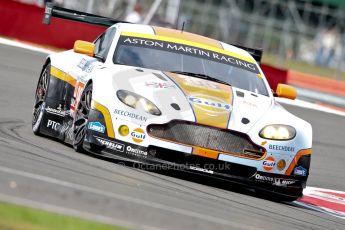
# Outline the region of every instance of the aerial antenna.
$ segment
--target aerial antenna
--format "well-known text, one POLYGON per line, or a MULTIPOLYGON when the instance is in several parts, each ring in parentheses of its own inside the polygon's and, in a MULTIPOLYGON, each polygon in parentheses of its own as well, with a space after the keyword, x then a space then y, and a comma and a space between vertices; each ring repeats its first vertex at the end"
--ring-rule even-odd
POLYGON ((183 33, 184 32, 185 22, 184 20, 182 24, 181 33, 183 33))

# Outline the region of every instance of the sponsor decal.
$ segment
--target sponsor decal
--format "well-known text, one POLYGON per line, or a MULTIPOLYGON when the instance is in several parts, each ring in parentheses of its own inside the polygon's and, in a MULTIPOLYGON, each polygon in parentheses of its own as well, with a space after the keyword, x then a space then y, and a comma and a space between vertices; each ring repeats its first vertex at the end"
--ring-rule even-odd
POLYGON ((95 136, 96 140, 103 145, 110 149, 121 152, 124 152, 125 146, 125 145, 115 142, 111 141, 98 137, 95 136))
POLYGON ((295 150, 295 148, 294 147, 284 146, 278 145, 274 145, 270 144, 269 147, 270 150, 276 150, 281 151, 294 152, 295 150))
POLYGON ((276 165, 275 158, 272 156, 270 156, 266 158, 263 162, 263 166, 264 170, 269 171, 271 171, 274 167, 276 165))
POLYGON ((88 129, 98 132, 103 133, 105 132, 105 126, 103 125, 99 122, 89 122, 88 125, 88 129))
POLYGON ((141 143, 146 137, 145 133, 141 128, 137 128, 135 129, 131 132, 132 140, 137 143, 141 143))
POLYGON ((295 168, 294 171, 294 175, 302 176, 306 176, 307 174, 307 170, 301 166, 299 166, 295 168))
POLYGON ((255 176, 255 180, 259 182, 268 183, 272 184, 276 186, 280 186, 285 187, 288 185, 292 185, 292 184, 296 183, 296 180, 291 179, 279 178, 267 176, 259 175, 261 174, 256 174, 255 176))
POLYGON ((94 66, 94 65, 91 64, 97 60, 95 59, 87 60, 83 58, 79 63, 78 66, 79 68, 88 73, 92 72, 92 70, 94 66))
POLYGON ((272 177, 267 176, 263 176, 259 174, 256 174, 255 177, 256 180, 263 182, 267 182, 272 183, 274 182, 274 178, 272 177))
POLYGON ((273 185, 277 186, 286 187, 287 185, 291 185, 297 182, 295 181, 297 180, 288 179, 278 178, 274 178, 274 180, 273 185))
POLYGON ((60 123, 50 120, 48 120, 47 127, 48 128, 50 128, 56 131, 58 131, 59 126, 60 128, 60 123))
POLYGON ((145 84, 147 87, 156 88, 175 88, 176 86, 172 84, 167 83, 163 82, 165 83, 153 82, 145 82, 145 84))
POLYGON ((59 104, 59 106, 55 109, 48 106, 46 109, 46 112, 52 114, 59 116, 63 116, 61 117, 65 116, 65 112, 63 110, 62 112, 61 104, 59 104))
POLYGON ((115 109, 114 113, 122 116, 127 117, 138 120, 146 122, 147 121, 147 117, 143 116, 133 113, 130 112, 117 109, 115 109))
POLYGON ((85 66, 87 62, 87 60, 83 58, 79 63, 77 66, 81 69, 83 69, 85 66))
POLYGON ((146 157, 148 153, 147 152, 142 150, 138 148, 135 148, 131 146, 127 146, 126 149, 126 153, 129 154, 136 156, 146 157))
POLYGON ((192 96, 188 97, 188 100, 198 108, 207 112, 220 113, 228 113, 232 111, 232 105, 220 100, 219 98, 201 95, 192 96))
POLYGON ((142 38, 122 35, 119 40, 119 45, 129 45, 143 47, 151 47, 149 48, 172 52, 196 57, 206 59, 233 66, 252 72, 258 74, 260 73, 256 64, 228 55, 222 52, 222 53, 193 46, 165 41, 153 39, 142 38))
POLYGON ((214 172, 214 171, 206 169, 193 166, 189 166, 190 169, 193 170, 206 173, 213 174, 214 172))

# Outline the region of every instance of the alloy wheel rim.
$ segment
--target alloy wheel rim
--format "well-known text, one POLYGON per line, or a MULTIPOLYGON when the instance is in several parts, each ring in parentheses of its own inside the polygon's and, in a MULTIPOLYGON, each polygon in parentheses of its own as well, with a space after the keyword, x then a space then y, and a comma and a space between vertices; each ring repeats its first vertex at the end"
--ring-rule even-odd
POLYGON ((86 89, 81 96, 79 104, 78 104, 76 116, 74 124, 74 139, 76 144, 78 144, 82 141, 85 136, 86 132, 86 123, 87 125, 89 111, 91 107, 91 103, 92 93, 91 89, 86 89))
POLYGON ((33 114, 33 119, 32 123, 33 125, 36 124, 44 103, 43 103, 44 101, 48 86, 48 68, 45 68, 41 76, 37 86, 35 97, 35 102, 33 114))

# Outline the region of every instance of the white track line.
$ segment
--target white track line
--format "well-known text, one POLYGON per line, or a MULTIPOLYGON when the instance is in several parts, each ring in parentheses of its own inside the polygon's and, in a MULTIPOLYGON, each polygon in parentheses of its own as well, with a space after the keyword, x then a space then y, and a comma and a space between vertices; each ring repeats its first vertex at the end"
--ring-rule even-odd
MULTIPOLYGON (((305 108, 316 110, 341 116, 345 116, 345 112, 343 112, 333 109, 318 105, 308 102, 300 100, 292 100, 280 98, 277 98, 277 101, 281 103, 287 104, 300 107, 305 108)), ((31 45, 20 42, 7 39, 3 38, 0 38, 0 44, 2 44, 21 48, 33 51, 47 54, 51 54, 55 53, 54 51, 47 49, 41 48, 31 45)))
POLYGON ((173 207, 167 205, 154 202, 148 201, 128 196, 110 192, 105 191, 90 187, 61 180, 50 177, 44 176, 23 171, 15 169, 0 166, 0 171, 6 173, 41 181, 48 183, 70 188, 99 195, 104 196, 123 201, 137 205, 139 205, 157 209, 164 211, 173 213, 187 217, 190 217, 222 225, 228 226, 232 228, 247 230, 250 229, 257 230, 257 228, 249 227, 244 224, 237 223, 213 216, 200 213, 184 209, 173 207))
POLYGON ((21 42, 8 39, 2 38, 0 36, 0 44, 9 45, 7 46, 12 46, 29 50, 33 51, 47 54, 51 54, 56 53, 53 51, 48 49, 42 48, 27 44, 21 42))
POLYGON ((329 108, 319 105, 305 101, 297 99, 296 100, 292 100, 281 98, 276 98, 277 102, 281 103, 295 106, 299 107, 304 108, 315 110, 323 112, 337 115, 341 116, 345 116, 345 112, 344 112, 329 108))

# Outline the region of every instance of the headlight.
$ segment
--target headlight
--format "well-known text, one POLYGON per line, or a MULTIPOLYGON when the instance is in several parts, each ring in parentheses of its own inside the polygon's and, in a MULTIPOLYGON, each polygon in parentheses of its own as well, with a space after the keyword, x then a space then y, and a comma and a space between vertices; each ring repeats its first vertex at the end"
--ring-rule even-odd
POLYGON ((270 125, 266 126, 260 131, 259 136, 266 139, 279 140, 289 140, 293 139, 296 135, 296 129, 290 126, 284 125, 275 124, 277 125, 270 125))
POLYGON ((121 102, 122 102, 128 106, 133 108, 139 110, 146 112, 150 114, 158 116, 161 115, 161 111, 159 110, 157 106, 147 99, 135 93, 128 91, 124 90, 120 90, 118 91, 117 92, 117 96, 121 102))

